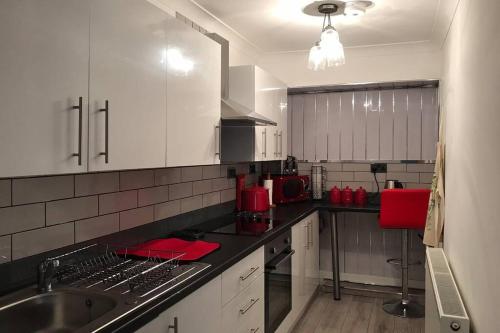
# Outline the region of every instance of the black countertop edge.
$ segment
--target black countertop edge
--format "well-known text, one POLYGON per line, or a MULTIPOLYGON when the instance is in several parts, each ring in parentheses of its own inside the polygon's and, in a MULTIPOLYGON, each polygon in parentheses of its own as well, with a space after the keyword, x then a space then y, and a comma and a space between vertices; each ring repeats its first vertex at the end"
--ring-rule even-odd
POLYGON ((210 268, 205 270, 193 278, 187 281, 173 293, 169 293, 152 301, 116 322, 104 328, 98 332, 118 332, 122 333, 133 332, 157 317, 161 313, 199 288, 262 246, 270 240, 276 237, 317 210, 327 210, 331 212, 348 212, 379 213, 380 207, 376 204, 361 206, 353 206, 333 205, 325 201, 309 201, 291 204, 280 205, 270 210, 276 220, 281 220, 279 225, 261 236, 257 237, 206 233, 204 241, 215 241, 221 243, 221 248, 199 261, 211 264, 210 268))

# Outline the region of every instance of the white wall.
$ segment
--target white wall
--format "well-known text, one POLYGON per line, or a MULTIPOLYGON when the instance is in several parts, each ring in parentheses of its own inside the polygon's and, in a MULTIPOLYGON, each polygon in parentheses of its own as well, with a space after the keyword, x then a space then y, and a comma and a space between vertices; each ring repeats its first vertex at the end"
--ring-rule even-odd
POLYGON ((383 82, 423 79, 436 79, 440 77, 442 56, 440 49, 429 42, 353 48, 346 48, 346 65, 321 71, 312 71, 307 68, 308 51, 297 52, 266 54, 261 57, 260 66, 278 77, 290 87, 325 85, 352 83, 383 82))
POLYGON ((199 7, 190 1, 184 0, 147 0, 170 13, 171 15, 175 16, 175 12, 178 12, 185 16, 208 31, 217 33, 227 39, 230 44, 230 66, 257 64, 257 63, 262 53, 250 43, 230 28, 216 18, 199 7))
POLYGON ((500 245, 500 208, 499 201, 500 179, 500 67, 499 63, 500 45, 500 1, 482 0, 461 0, 445 45, 443 85, 441 87, 442 108, 445 113, 446 121, 446 218, 444 242, 445 249, 467 307, 472 319, 475 332, 486 333, 499 331, 500 297, 500 267, 499 263, 500 245))

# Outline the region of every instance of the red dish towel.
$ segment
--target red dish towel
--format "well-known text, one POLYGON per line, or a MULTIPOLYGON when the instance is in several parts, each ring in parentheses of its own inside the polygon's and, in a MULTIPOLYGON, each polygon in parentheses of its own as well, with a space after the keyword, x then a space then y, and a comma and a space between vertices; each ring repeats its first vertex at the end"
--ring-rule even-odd
MULTIPOLYGON (((185 261, 193 261, 198 260, 214 251, 220 247, 220 243, 212 243, 198 240, 194 241, 188 241, 176 238, 170 238, 166 239, 158 239, 149 241, 139 245, 126 253, 129 255, 133 255, 143 257, 148 257, 150 256, 159 257, 163 259, 169 259, 177 257, 181 253, 186 253, 178 260, 185 261)), ((126 254, 122 250, 120 254, 126 254)))

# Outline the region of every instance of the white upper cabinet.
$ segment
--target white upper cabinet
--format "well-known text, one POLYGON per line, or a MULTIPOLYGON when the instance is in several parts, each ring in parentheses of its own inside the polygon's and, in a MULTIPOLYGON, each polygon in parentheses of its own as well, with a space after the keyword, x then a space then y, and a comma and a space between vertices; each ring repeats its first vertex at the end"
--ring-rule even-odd
POLYGON ((255 160, 259 161, 274 160, 278 160, 286 158, 287 148, 287 86, 279 80, 259 67, 251 65, 235 66, 230 68, 229 77, 229 98, 237 102, 263 116, 277 123, 277 126, 255 126, 255 160))
POLYGON ((166 55, 168 22, 176 19, 146 1, 126 0, 91 0, 90 33, 89 137, 89 171, 165 167, 166 149, 166 55))
POLYGON ((45 1, 33 0, 2 0, 0 4, 0 39, 1 43, 0 62, 0 177, 7 177, 82 172, 87 170, 86 154, 88 70, 89 26, 88 17, 89 7, 88 2, 77 0, 49 0, 45 1), (79 97, 82 97, 81 116, 79 106, 79 97), (80 153, 81 158, 80 162, 78 156, 74 155, 80 153))
POLYGON ((220 164, 220 129, 219 125, 221 114, 221 48, 219 44, 178 20, 172 20, 168 23, 167 44, 165 55, 167 70, 167 158, 166 167, 207 164, 220 164))

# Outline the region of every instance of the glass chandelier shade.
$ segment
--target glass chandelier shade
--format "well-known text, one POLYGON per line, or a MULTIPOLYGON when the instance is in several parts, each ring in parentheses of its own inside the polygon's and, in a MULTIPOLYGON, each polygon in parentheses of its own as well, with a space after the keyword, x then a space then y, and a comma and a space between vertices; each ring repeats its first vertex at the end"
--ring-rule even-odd
POLYGON ((343 45, 340 41, 339 34, 331 24, 330 14, 325 14, 320 42, 318 42, 310 49, 308 61, 308 68, 316 71, 325 69, 327 67, 339 66, 345 64, 345 57, 343 45), (329 24, 325 26, 327 18, 329 24))

